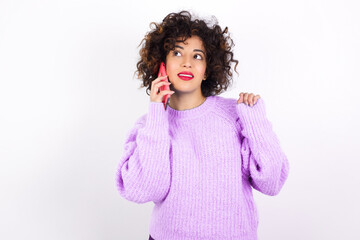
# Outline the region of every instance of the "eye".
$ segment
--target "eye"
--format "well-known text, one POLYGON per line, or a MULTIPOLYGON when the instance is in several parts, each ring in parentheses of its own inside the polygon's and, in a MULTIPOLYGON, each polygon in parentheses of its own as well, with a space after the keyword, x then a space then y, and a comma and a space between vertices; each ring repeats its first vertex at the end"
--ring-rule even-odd
POLYGON ((181 54, 180 53, 179 51, 173 51, 173 55, 176 56, 177 53, 181 54))
POLYGON ((199 60, 203 59, 201 55, 200 54, 196 54, 195 56, 199 56, 200 57, 199 60))

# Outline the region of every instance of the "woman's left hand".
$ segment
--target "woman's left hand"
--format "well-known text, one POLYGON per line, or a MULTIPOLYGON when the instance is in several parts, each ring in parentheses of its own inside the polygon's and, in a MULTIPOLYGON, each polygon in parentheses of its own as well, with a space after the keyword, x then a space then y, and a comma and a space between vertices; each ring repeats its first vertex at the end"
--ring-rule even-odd
POLYGON ((256 97, 253 93, 249 93, 251 94, 241 92, 239 95, 240 96, 238 100, 237 99, 237 104, 242 103, 244 103, 250 106, 253 106, 257 101, 260 97, 260 95, 256 95, 256 97))

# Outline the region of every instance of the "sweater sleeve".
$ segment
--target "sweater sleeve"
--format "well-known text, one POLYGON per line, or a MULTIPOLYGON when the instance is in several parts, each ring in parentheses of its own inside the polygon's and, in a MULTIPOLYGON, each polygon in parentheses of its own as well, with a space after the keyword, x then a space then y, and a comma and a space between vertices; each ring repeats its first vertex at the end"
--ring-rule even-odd
POLYGON ((265 103, 261 97, 256 103, 256 104, 251 107, 243 103, 239 103, 236 107, 238 116, 237 125, 240 129, 241 135, 241 149, 243 172, 248 178, 252 187, 265 194, 271 196, 278 195, 288 176, 289 168, 289 163, 287 158, 281 148, 280 143, 276 135, 272 129, 272 123, 266 118, 265 103))
POLYGON ((123 156, 122 154, 118 168, 116 180, 117 184, 117 188, 121 196, 130 201, 138 203, 143 203, 151 201, 158 202, 162 201, 166 196, 170 187, 170 170, 169 151, 170 145, 169 126, 167 117, 163 103, 149 102, 149 110, 147 116, 141 118, 136 122, 134 127, 128 132, 125 142, 123 156))

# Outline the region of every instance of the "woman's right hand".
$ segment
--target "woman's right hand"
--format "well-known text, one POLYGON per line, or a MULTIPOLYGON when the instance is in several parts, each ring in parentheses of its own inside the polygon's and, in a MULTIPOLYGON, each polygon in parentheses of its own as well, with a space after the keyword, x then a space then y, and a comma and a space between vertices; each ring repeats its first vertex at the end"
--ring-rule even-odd
POLYGON ((164 76, 159 77, 153 81, 152 82, 150 94, 150 101, 153 102, 159 102, 161 103, 164 96, 164 95, 176 93, 174 91, 168 90, 160 91, 159 93, 159 88, 162 86, 167 84, 169 85, 172 83, 165 81, 161 81, 169 76, 166 75, 164 76))

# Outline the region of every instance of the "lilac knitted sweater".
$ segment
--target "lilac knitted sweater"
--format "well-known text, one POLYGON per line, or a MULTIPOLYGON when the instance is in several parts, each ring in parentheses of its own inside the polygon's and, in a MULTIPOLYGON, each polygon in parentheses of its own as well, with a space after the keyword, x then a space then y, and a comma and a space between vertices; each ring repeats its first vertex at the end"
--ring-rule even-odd
POLYGON ((258 215, 252 192, 252 188, 272 197, 279 193, 287 178, 289 170, 289 163, 272 128, 272 125, 266 117, 265 104, 261 97, 253 107, 243 103, 237 104, 237 99, 209 96, 201 106, 179 112, 169 106, 165 112, 163 103, 149 102, 148 113, 140 117, 126 137, 124 149, 117 172, 116 183, 121 196, 130 201, 138 203, 154 202, 149 230, 149 234, 156 240, 257 240, 258 215))

